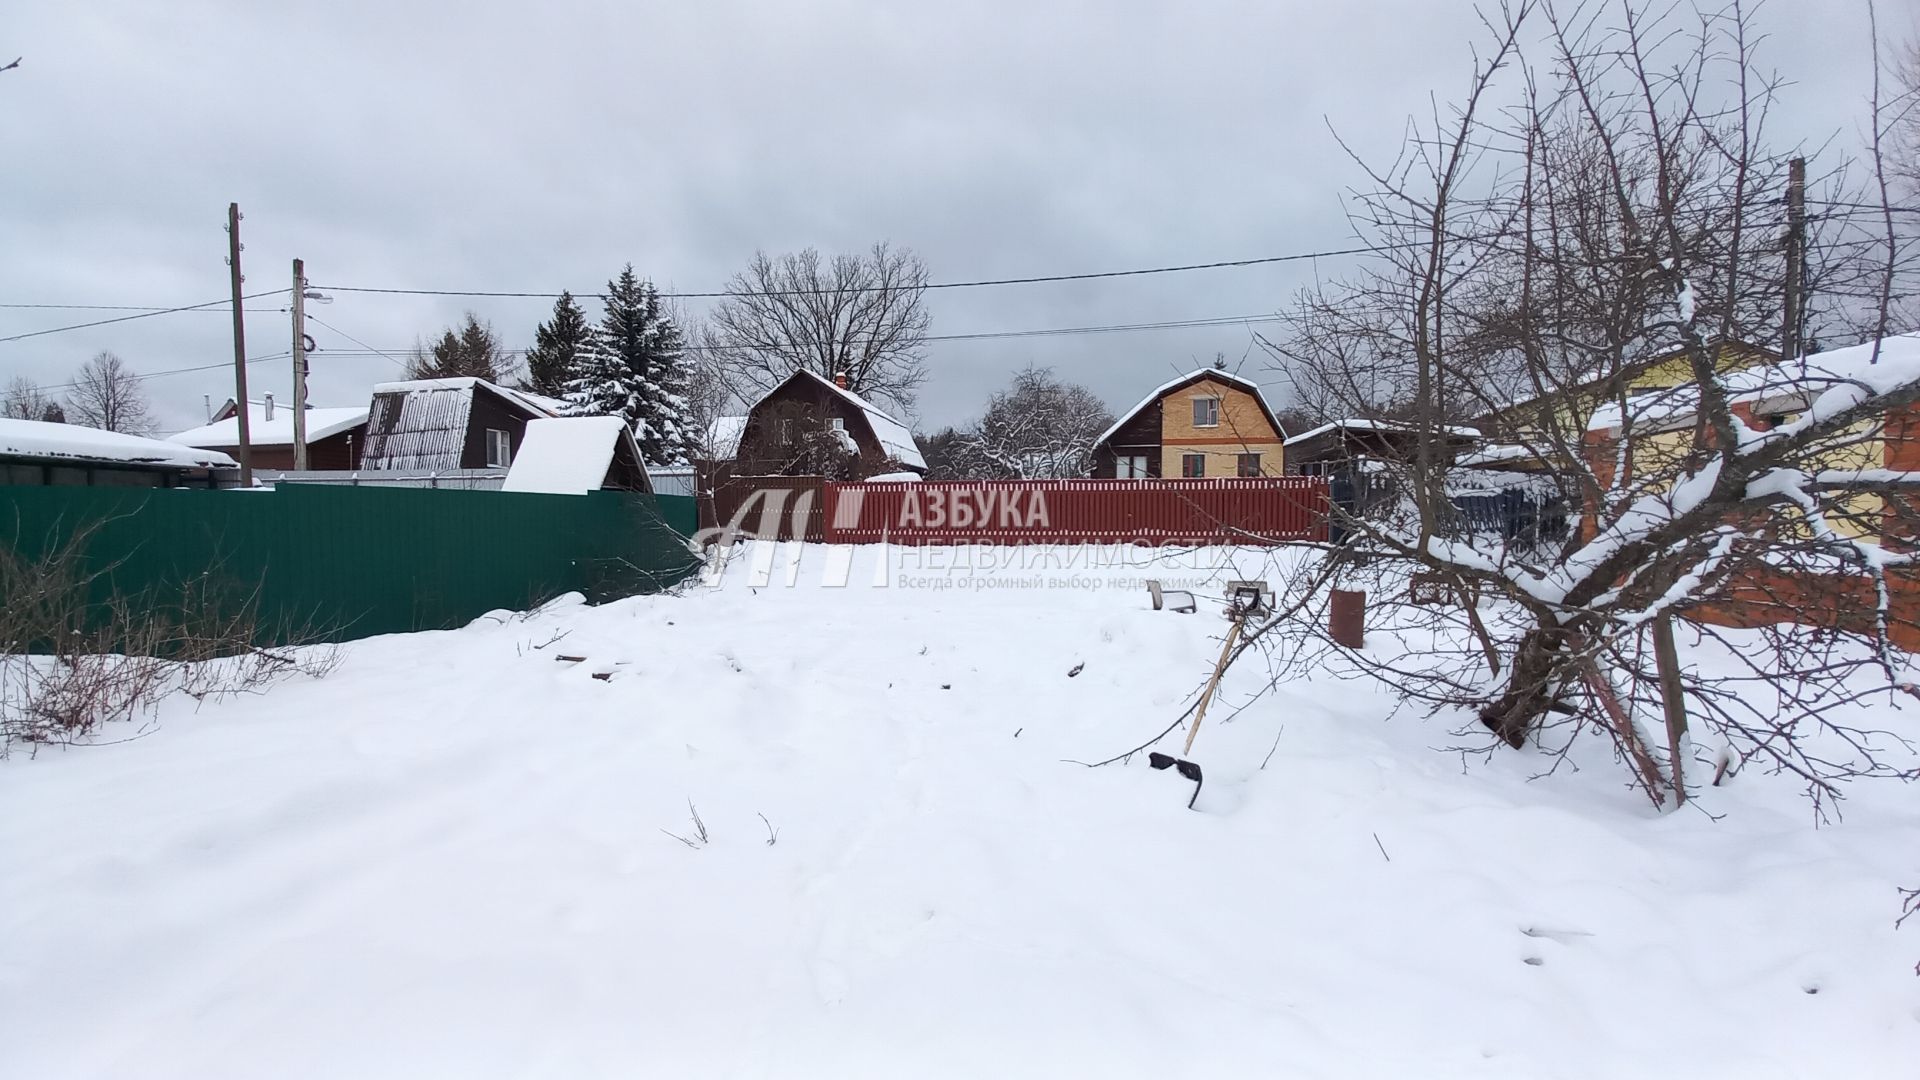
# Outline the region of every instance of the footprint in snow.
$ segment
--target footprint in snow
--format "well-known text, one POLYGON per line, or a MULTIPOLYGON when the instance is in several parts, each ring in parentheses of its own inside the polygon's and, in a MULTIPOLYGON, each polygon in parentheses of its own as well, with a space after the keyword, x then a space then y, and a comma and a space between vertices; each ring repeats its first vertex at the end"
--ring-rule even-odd
POLYGON ((1590 932, 1531 926, 1521 928, 1521 933, 1530 938, 1551 940, 1563 946, 1570 946, 1578 943, 1583 939, 1593 937, 1590 932))

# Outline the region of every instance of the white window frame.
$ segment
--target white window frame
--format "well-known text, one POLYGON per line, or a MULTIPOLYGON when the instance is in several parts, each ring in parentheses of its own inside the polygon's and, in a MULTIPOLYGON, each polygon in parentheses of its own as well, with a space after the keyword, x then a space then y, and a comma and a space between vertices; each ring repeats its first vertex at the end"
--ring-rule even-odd
POLYGON ((1148 459, 1147 455, 1122 454, 1115 457, 1115 477, 1123 479, 1143 479, 1150 477, 1148 459))
POLYGON ((513 454, 511 433, 503 429, 485 428, 486 459, 487 467, 511 468, 513 454))
POLYGON ((777 444, 783 446, 791 446, 794 442, 794 422, 792 418, 779 418, 777 432, 777 444))
POLYGON ((1217 396, 1197 396, 1191 399, 1194 410, 1193 427, 1198 428, 1216 428, 1220 426, 1221 410, 1221 398, 1217 396), (1203 403, 1210 405, 1210 420, 1204 422, 1200 418, 1200 414, 1203 403))

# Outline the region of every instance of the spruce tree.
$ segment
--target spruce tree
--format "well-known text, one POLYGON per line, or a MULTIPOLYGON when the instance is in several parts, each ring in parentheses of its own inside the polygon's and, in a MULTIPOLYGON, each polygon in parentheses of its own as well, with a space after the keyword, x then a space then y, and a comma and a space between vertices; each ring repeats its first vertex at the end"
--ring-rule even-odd
POLYGON ((636 413, 639 396, 637 382, 628 366, 608 348, 595 328, 587 325, 585 335, 578 348, 571 373, 564 386, 562 396, 566 403, 566 414, 572 416, 616 415, 631 424, 636 413))
POLYGON ((678 464, 687 460, 692 434, 689 427, 687 393, 690 376, 683 335, 667 313, 652 282, 637 278, 630 263, 609 285, 598 340, 608 359, 595 363, 599 400, 611 400, 611 384, 617 380, 632 404, 620 413, 628 419, 644 459, 650 464, 678 464))
POLYGON ((472 377, 496 383, 503 382, 512 372, 490 324, 481 322, 473 312, 468 311, 460 328, 446 330, 431 347, 417 345, 407 364, 408 377, 414 379, 472 377))
POLYGON ((584 313, 570 293, 564 291, 554 305, 552 319, 536 327, 534 347, 527 353, 527 390, 550 397, 565 397, 576 375, 592 336, 592 329, 584 313))

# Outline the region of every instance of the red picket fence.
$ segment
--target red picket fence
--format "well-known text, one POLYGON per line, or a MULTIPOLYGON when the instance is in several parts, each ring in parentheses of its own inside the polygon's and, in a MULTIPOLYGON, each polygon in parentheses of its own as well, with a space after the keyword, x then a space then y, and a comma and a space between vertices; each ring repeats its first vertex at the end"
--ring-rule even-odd
POLYGON ((1042 480, 1038 481, 827 483, 824 536, 828 543, 991 544, 1044 543, 1249 544, 1326 539, 1329 497, 1326 480, 1316 477, 1174 480, 1042 480))

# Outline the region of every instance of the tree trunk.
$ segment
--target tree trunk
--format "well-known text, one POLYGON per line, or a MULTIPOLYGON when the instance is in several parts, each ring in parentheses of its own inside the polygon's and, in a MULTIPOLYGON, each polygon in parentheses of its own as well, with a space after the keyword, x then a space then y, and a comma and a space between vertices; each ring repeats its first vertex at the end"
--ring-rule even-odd
POLYGON ((1559 669, 1567 658, 1559 647, 1565 633, 1555 627, 1530 630, 1521 640, 1511 664, 1508 685, 1502 696, 1481 711, 1480 720, 1500 738, 1516 749, 1522 747, 1531 731, 1553 702, 1551 688, 1559 683, 1559 669))

